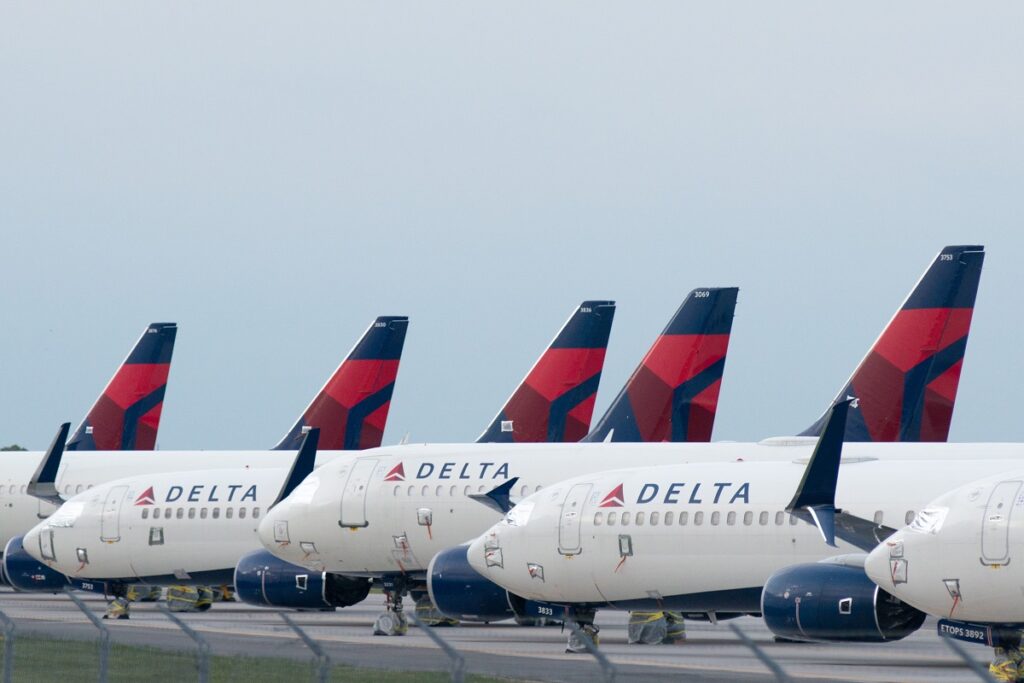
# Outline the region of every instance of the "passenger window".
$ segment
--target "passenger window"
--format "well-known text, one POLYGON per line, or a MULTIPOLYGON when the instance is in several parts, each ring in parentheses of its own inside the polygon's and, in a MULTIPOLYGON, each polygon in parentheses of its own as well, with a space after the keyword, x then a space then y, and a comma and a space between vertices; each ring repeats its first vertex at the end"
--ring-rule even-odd
POLYGON ((141 512, 142 514, 141 515, 142 519, 147 519, 149 516, 149 509, 145 507, 143 507, 141 512))
POLYGON ((255 507, 253 508, 252 517, 253 519, 259 518, 260 514, 260 509, 259 507, 255 507))
POLYGON ((439 498, 443 495, 443 487, 440 485, 438 485, 435 490, 435 495, 438 499, 439 498))
POLYGON ((704 511, 697 511, 694 516, 694 526, 701 526, 703 522, 704 516, 704 511))
POLYGON ((22 485, 20 488, 21 495, 22 494, 26 494, 26 489, 27 491, 26 485, 22 485))
POLYGON ((534 490, 535 492, 539 492, 542 488, 542 486, 541 485, 537 485, 534 490))
POLYGON ((188 518, 190 519, 194 519, 196 514, 196 509, 190 507, 188 510, 188 518))
POLYGON ((184 509, 179 507, 176 512, 176 518, 179 519, 183 519, 184 515, 184 509))
POLYGON ((727 524, 731 526, 735 525, 737 515, 735 511, 731 511, 727 513, 727 524))
POLYGON ((220 511, 219 507, 216 507, 212 508, 212 518, 217 520, 220 516, 220 511))
POLYGON ((720 511, 714 511, 711 516, 711 520, 710 521, 711 525, 716 526, 720 523, 720 511))
POLYGON ((779 526, 783 524, 784 516, 784 511, 777 511, 775 515, 775 526, 779 526))
POLYGON ((239 519, 245 519, 246 517, 246 510, 248 510, 244 507, 240 507, 238 513, 238 514, 239 519))
POLYGON ((883 522, 883 511, 879 510, 874 513, 873 521, 877 525, 881 525, 883 522))
POLYGON ((75 491, 76 489, 76 494, 79 493, 81 493, 83 489, 82 485, 77 485, 75 491))
POLYGON ((608 526, 615 526, 616 523, 617 513, 613 511, 608 513, 607 522, 608 526))
POLYGON ((427 485, 423 485, 421 489, 421 494, 423 498, 427 497, 429 493, 429 488, 427 485))
POLYGON ((623 511, 621 515, 621 526, 628 526, 630 523, 631 513, 627 511, 623 511))
POLYGON ((671 526, 674 521, 674 512, 670 511, 665 513, 664 522, 666 526, 671 526))
POLYGON ((688 511, 683 511, 679 513, 679 525, 684 526, 688 523, 688 511))
POLYGON ((415 487, 411 485, 408 488, 408 496, 411 497, 415 495, 415 487))
POLYGON ((393 494, 396 498, 399 495, 401 486, 397 485, 394 488, 393 494))
POLYGON ((915 517, 915 514, 913 510, 907 512, 905 516, 905 524, 907 524, 908 525, 912 523, 915 517))
POLYGON ((233 518, 233 508, 231 507, 226 507, 225 512, 225 516, 228 520, 233 518))
POLYGON ((477 491, 478 493, 482 493, 485 492, 486 488, 486 486, 482 484, 480 486, 479 484, 477 491))
POLYGON ((798 521, 796 517, 794 515, 790 515, 789 518, 789 522, 790 526, 794 526, 796 525, 798 521))
POLYGON ((200 518, 202 519, 206 519, 208 514, 208 510, 205 507, 200 509, 200 518))
POLYGON ((601 526, 603 518, 603 513, 600 511, 596 511, 594 518, 594 526, 601 526))
POLYGON ((158 507, 154 507, 152 517, 153 515, 153 519, 158 519, 160 516, 160 510, 158 507))
POLYGON ((457 494, 458 488, 457 490, 457 486, 453 485, 450 488, 450 496, 454 498, 457 494))
POLYGON ((659 512, 655 511, 655 512, 650 513, 650 526, 657 526, 659 521, 659 512))
POLYGON ((467 496, 471 495, 472 490, 470 486, 467 484, 464 488, 464 495, 467 496))
POLYGON ((743 519, 744 525, 748 526, 752 524, 753 520, 753 513, 750 511, 745 511, 743 519))
POLYGON ((767 525, 769 521, 769 513, 766 511, 762 511, 759 515, 759 525, 763 526, 767 525))
POLYGON ((524 497, 527 495, 528 491, 528 487, 524 485, 521 488, 520 496, 524 497))
POLYGON ((645 518, 645 513, 642 511, 638 511, 635 516, 635 526, 643 526, 645 518))

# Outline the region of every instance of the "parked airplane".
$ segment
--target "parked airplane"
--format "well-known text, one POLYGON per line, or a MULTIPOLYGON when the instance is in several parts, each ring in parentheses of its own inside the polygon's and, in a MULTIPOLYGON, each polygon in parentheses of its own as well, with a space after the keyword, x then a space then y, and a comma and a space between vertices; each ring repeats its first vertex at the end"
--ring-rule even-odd
MULTIPOLYGON (((94 451, 99 447, 105 450, 154 450, 177 329, 175 323, 151 323, 145 330, 85 417, 67 445, 67 450, 94 451)), ((4 464, 0 471, 0 535, 1 547, 16 530, 19 534, 57 508, 50 503, 27 496, 25 490, 29 477, 19 478, 22 473, 29 474, 43 453, 37 452, 4 452, 4 464), (11 467, 15 462, 21 467, 11 467)), ((5 581, 5 574, 0 570, 0 580, 5 581)))
POLYGON ((1016 680, 1024 668, 1020 653, 1021 635, 1024 625, 1024 601, 1020 589, 1024 582, 1024 572, 1019 556, 1024 538, 1024 471, 1017 467, 992 476, 973 481, 944 494, 927 504, 910 523, 886 539, 871 551, 863 565, 867 575, 884 591, 922 611, 939 618, 938 633, 962 640, 995 647, 997 655, 989 670, 997 680, 1016 680))

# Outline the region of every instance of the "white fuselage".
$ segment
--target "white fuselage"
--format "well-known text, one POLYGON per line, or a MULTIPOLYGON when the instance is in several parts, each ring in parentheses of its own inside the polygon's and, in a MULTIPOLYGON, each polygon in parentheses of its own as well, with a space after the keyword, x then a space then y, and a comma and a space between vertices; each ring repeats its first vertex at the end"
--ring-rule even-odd
POLYGON ((865 567, 869 577, 883 589, 924 612, 943 618, 992 623, 1024 623, 1024 470, 1014 469, 961 486, 929 502, 915 521, 893 535, 869 554, 865 567))
MULTIPOLYGON (((527 498, 469 546, 468 560, 481 575, 524 598, 557 603, 611 604, 627 608, 659 603, 674 609, 702 611, 759 611, 759 590, 772 573, 789 566, 860 551, 839 541, 837 549, 827 546, 817 528, 784 512, 806 469, 795 463, 744 462, 713 464, 688 464, 615 471, 568 479, 527 498), (729 593, 746 596, 732 600, 729 593)), ((846 512, 887 526, 901 526, 938 493, 982 472, 998 472, 1008 468, 1005 460, 948 460, 927 463, 892 459, 843 463, 835 503, 846 512)))
MULTIPOLYGON (((813 440, 790 446, 731 443, 691 444, 624 444, 518 445, 484 448, 468 445, 385 448, 321 467, 264 518, 259 530, 264 545, 282 559, 312 568, 351 574, 379 575, 397 572, 422 572, 436 553, 474 538, 500 519, 502 514, 466 496, 471 493, 486 493, 512 477, 519 477, 511 493, 514 502, 569 477, 632 466, 643 467, 688 463, 774 461, 772 471, 785 472, 787 486, 775 496, 791 496, 813 448, 813 440)), ((975 477, 983 466, 992 471, 1011 468, 1024 457, 1024 446, 1012 444, 895 444, 852 443, 845 446, 845 462, 867 458, 908 463, 904 470, 928 485, 907 487, 913 495, 885 498, 901 507, 901 516, 962 480, 966 471, 975 477)), ((789 501, 771 498, 773 514, 789 501)), ((902 524, 902 516, 894 520, 887 508, 889 525, 902 524)), ((873 482, 865 495, 872 496, 873 482)))

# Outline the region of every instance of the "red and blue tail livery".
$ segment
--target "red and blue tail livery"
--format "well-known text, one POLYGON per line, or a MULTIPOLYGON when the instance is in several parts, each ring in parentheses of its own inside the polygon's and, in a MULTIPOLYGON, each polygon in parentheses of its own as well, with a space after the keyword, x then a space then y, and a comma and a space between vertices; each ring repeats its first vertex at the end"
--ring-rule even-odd
POLYGON ((154 450, 177 330, 176 323, 152 323, 144 332, 67 444, 65 450, 154 450))
POLYGON ((739 288, 727 288, 699 288, 690 292, 592 432, 583 440, 588 441, 645 442, 708 442, 712 433, 739 288))
MULTIPOLYGON (((832 405, 846 399, 858 399, 859 409, 848 414, 845 441, 902 442, 943 442, 947 440, 984 258, 983 246, 948 246, 942 250, 880 336, 832 405)), ((818 435, 828 414, 827 412, 801 435, 818 435)))
POLYGON ((305 434, 311 428, 320 428, 319 450, 357 450, 377 447, 381 445, 404 344, 409 318, 402 316, 383 316, 376 319, 282 440, 275 446, 275 450, 298 450, 305 434))
POLYGON ((578 442, 589 430, 615 309, 614 301, 584 301, 576 310, 477 442, 578 442))

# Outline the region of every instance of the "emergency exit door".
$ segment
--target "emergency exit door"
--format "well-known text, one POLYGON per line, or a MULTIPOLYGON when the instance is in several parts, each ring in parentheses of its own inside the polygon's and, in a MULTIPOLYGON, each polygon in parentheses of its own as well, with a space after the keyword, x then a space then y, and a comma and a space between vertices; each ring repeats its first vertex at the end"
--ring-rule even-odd
POLYGON ((1009 562, 1009 541, 1008 537, 1010 518, 1016 499, 1022 485, 1021 481, 1008 481, 997 484, 992 491, 985 509, 982 530, 981 562, 986 565, 1001 565, 1009 562))
POLYGON ((570 490, 563 504, 559 526, 559 553, 565 555, 574 555, 581 553, 581 533, 582 511, 584 504, 592 489, 592 484, 576 484, 570 490))
POLYGON ((341 502, 340 525, 346 527, 363 527, 368 526, 365 507, 366 496, 371 476, 377 464, 377 459, 359 459, 352 465, 343 493, 341 502))
POLYGON ((116 542, 120 540, 119 525, 119 515, 121 504, 125 496, 128 486, 122 485, 110 489, 104 502, 101 520, 101 540, 105 542, 116 542))

